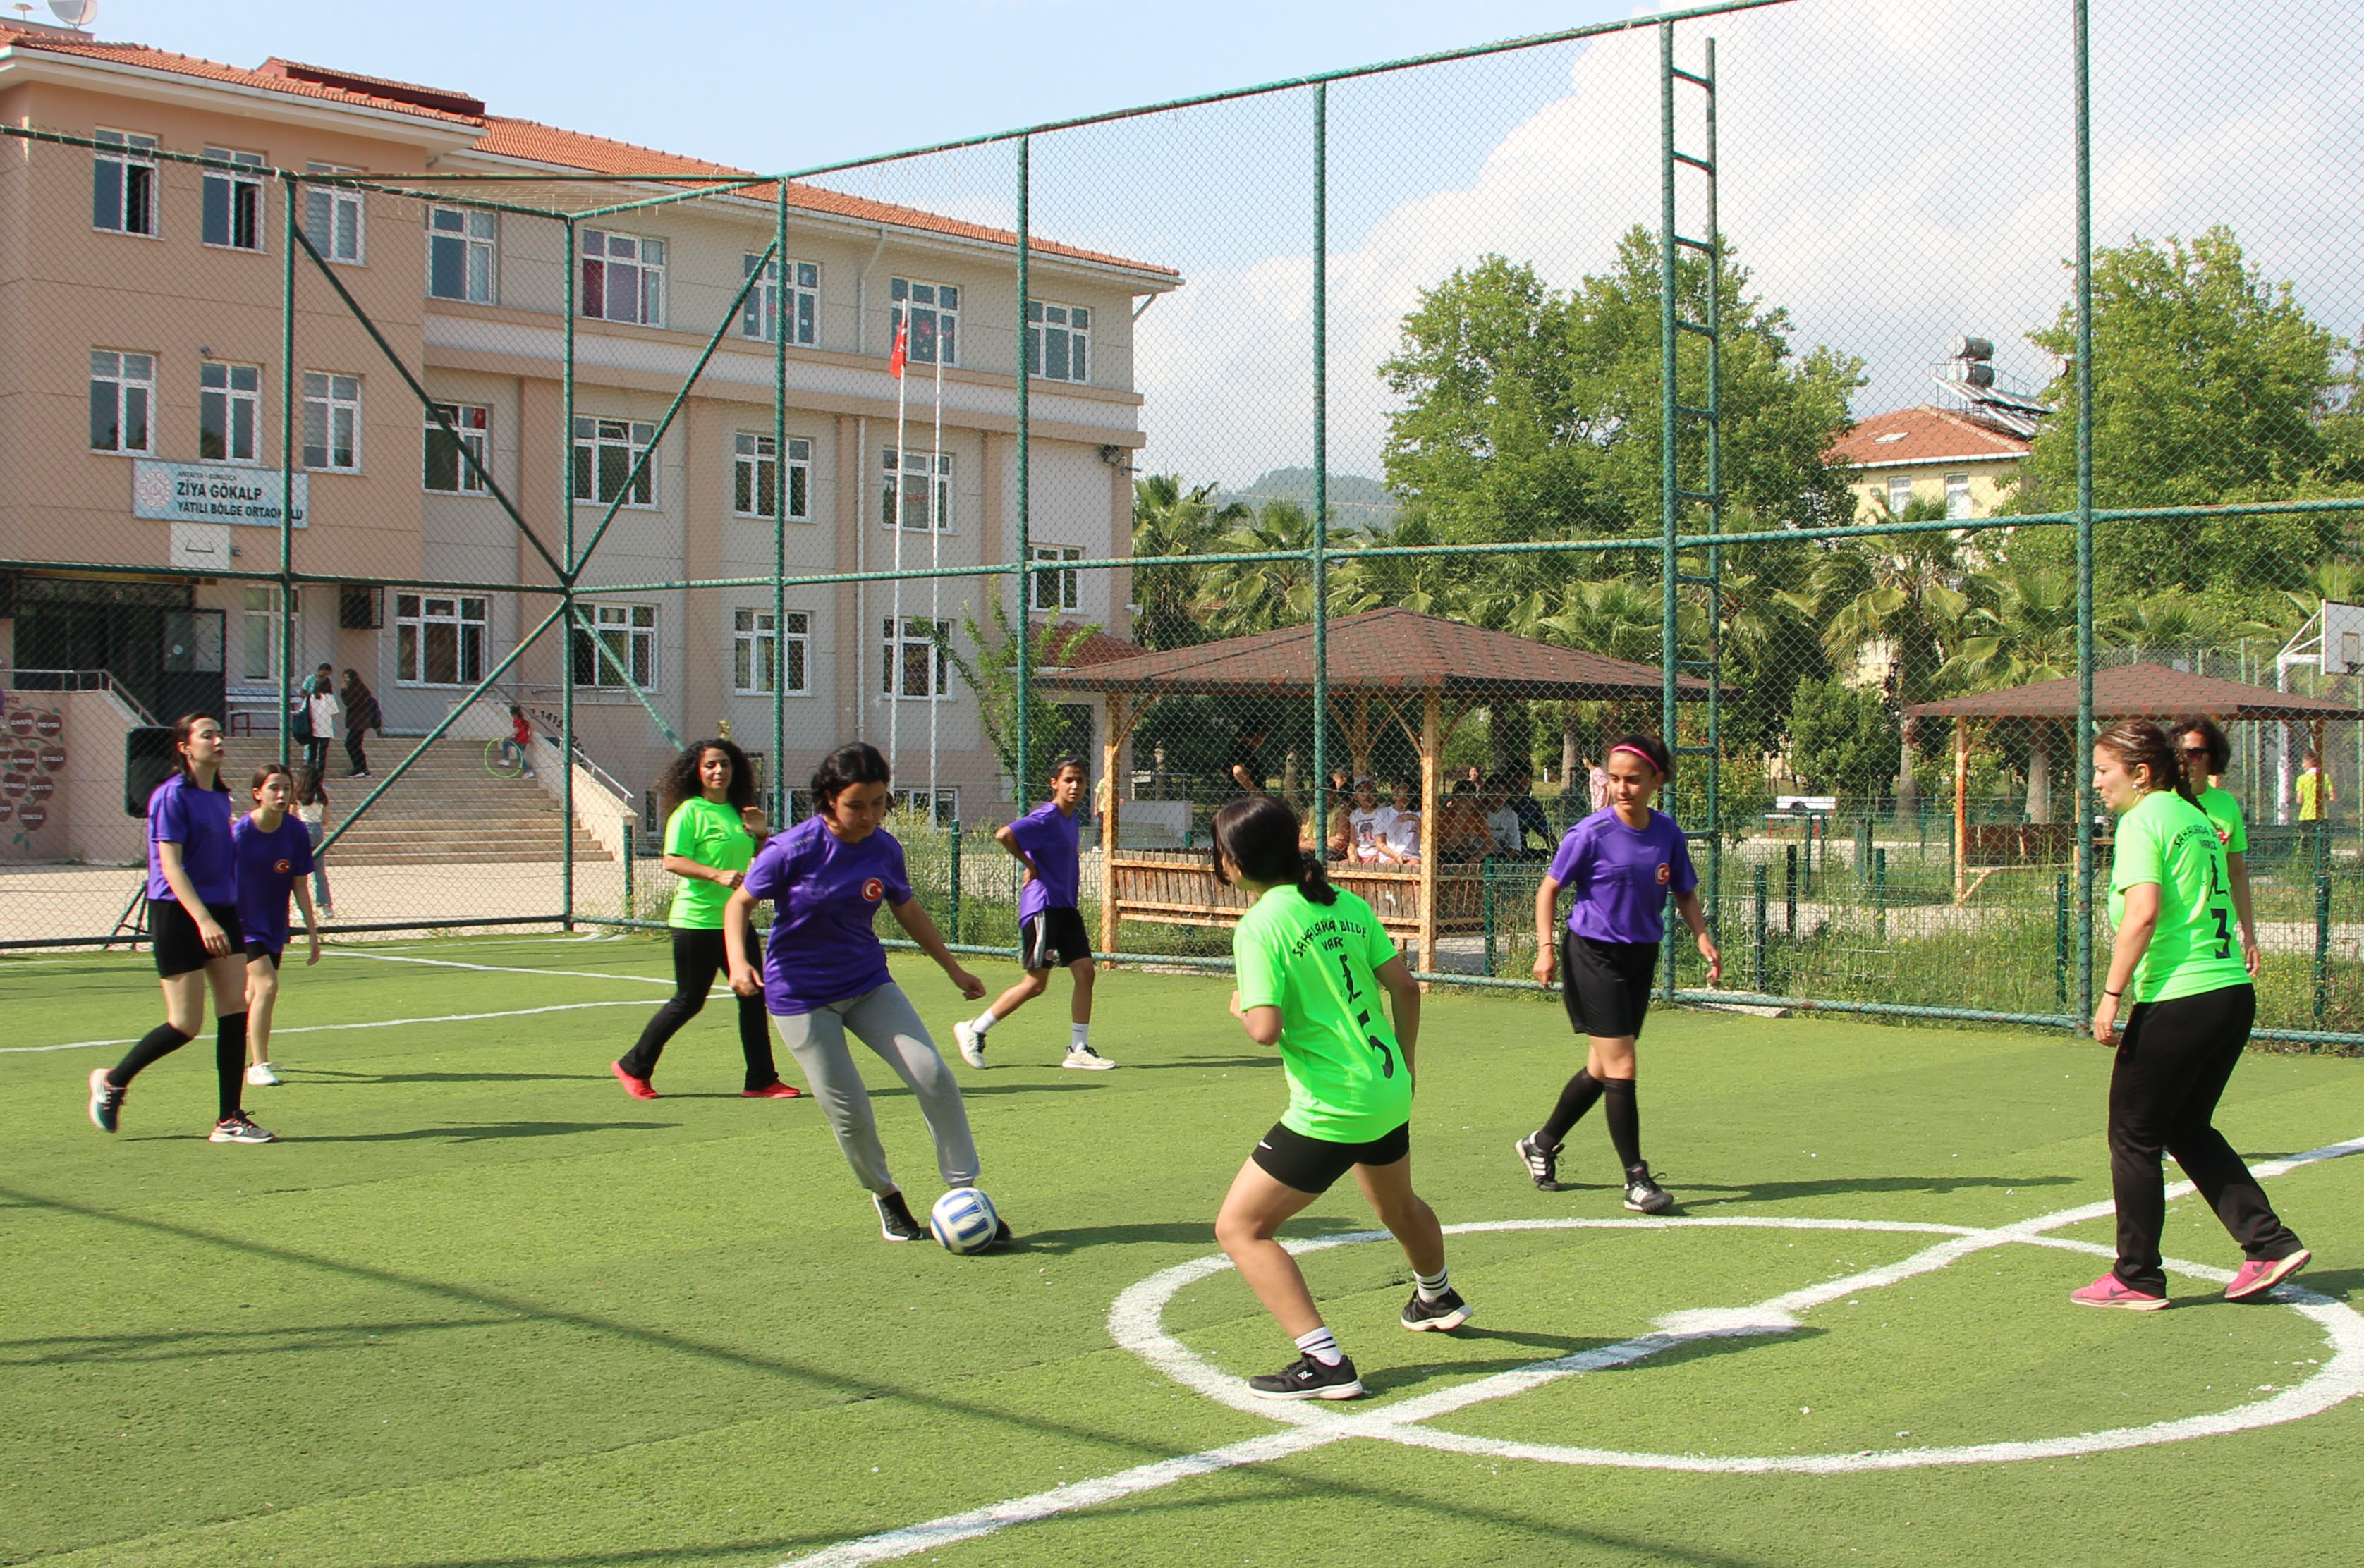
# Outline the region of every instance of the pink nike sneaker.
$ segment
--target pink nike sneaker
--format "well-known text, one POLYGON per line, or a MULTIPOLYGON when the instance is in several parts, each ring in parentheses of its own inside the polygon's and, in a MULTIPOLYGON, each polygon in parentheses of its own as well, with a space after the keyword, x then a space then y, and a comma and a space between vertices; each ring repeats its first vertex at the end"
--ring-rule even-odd
POLYGON ((653 1099, 660 1096, 649 1080, 630 1075, 619 1061, 611 1063, 611 1071, 629 1095, 639 1099, 653 1099))
POLYGON ((2165 1309, 2170 1304, 2167 1296, 2136 1290, 2124 1284, 2113 1273, 2105 1273, 2090 1285, 2071 1293, 2070 1300, 2079 1305, 2144 1311, 2165 1309))
POLYGON ((2224 1294, 2225 1300, 2239 1301, 2260 1296, 2295 1273, 2311 1261, 2311 1252, 2303 1249, 2280 1260, 2246 1262, 2224 1294))

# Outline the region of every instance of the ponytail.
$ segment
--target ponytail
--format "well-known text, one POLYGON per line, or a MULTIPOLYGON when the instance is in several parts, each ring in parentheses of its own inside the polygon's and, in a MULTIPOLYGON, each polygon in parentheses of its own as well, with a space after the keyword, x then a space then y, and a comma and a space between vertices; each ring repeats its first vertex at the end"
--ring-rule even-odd
POLYGON ((1248 878, 1266 885, 1294 885, 1309 901, 1324 906, 1334 904, 1337 891, 1329 884, 1322 860, 1300 844, 1299 818, 1288 803, 1276 796, 1259 795, 1235 798, 1218 811, 1212 823, 1210 856, 1217 881, 1230 884, 1223 869, 1225 861, 1248 878))
POLYGON ((1323 860, 1314 852, 1299 848, 1300 863, 1296 884, 1298 891, 1310 902, 1324 906, 1334 905, 1337 890, 1329 883, 1323 860))

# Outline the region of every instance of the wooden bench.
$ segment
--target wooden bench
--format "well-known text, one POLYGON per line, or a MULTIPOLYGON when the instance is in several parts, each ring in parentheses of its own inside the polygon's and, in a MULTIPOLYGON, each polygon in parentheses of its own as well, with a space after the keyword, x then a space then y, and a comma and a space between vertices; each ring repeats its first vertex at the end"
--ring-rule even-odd
MULTIPOLYGON (((1116 918, 1158 924, 1221 928, 1233 926, 1253 902, 1243 892, 1217 883, 1206 851, 1124 851, 1110 860, 1116 918)), ((1366 899, 1388 932, 1408 947, 1421 930, 1419 869, 1351 868, 1334 862, 1328 870, 1333 884, 1366 899)), ((1477 933, 1484 929, 1484 878, 1480 865, 1458 863, 1439 867, 1436 875, 1436 929, 1440 935, 1477 933)))

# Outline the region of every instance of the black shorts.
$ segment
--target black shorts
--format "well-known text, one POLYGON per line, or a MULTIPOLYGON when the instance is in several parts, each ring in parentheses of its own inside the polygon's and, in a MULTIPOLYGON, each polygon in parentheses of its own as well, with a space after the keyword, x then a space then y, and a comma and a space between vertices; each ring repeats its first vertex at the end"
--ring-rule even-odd
POLYGON ((1649 1005, 1658 952, 1656 943, 1601 941, 1563 930, 1561 944, 1564 1005, 1574 1030, 1580 1035, 1607 1038, 1639 1037, 1649 1005))
POLYGON ((245 957, 250 963, 258 959, 268 959, 274 969, 280 968, 284 947, 273 947, 262 940, 250 938, 243 944, 245 957))
POLYGON ((1021 968, 1030 972, 1091 961, 1093 953, 1079 911, 1071 907, 1054 907, 1020 921, 1021 968))
POLYGON ((1399 1162, 1409 1154, 1409 1123, 1402 1125, 1376 1140, 1360 1143, 1333 1142, 1307 1136, 1276 1123, 1251 1153, 1254 1162, 1277 1182, 1300 1193, 1323 1194, 1355 1165, 1385 1166, 1399 1162))
MULTIPOLYGON (((195 920, 175 899, 156 899, 149 903, 149 920, 153 954, 160 977, 169 978, 206 968, 213 956, 206 951, 195 920)), ((230 954, 238 954, 246 944, 234 904, 204 905, 206 911, 229 937, 230 954)))

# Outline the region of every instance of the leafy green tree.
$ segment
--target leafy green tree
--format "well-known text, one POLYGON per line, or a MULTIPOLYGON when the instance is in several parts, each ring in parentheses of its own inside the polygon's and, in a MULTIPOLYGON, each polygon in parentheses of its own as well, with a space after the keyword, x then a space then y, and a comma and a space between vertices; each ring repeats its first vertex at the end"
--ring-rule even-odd
POLYGON ((1847 800, 1868 805, 1877 801, 1896 769, 1900 734, 1896 715, 1878 692, 1853 687, 1834 679, 1800 681, 1794 690, 1789 725, 1791 764, 1809 783, 1847 800))
MULTIPOLYGON (((1227 531, 1249 520, 1249 508, 1239 503, 1218 508, 1210 503, 1214 484, 1187 489, 1179 474, 1150 474, 1135 480, 1132 554, 1138 557, 1184 556, 1209 552, 1227 531)), ((1135 640, 1147 649, 1160 651, 1204 641, 1209 634, 1195 614, 1205 568, 1171 565, 1135 569, 1132 580, 1134 600, 1142 608, 1134 622, 1135 640)))
MULTIPOLYGON (((1070 717, 1040 686, 1029 683, 1027 758, 1020 762, 1018 738, 1019 700, 1017 670, 1020 634, 1000 594, 988 597, 990 631, 980 626, 973 611, 965 606, 961 627, 971 653, 964 652, 961 642, 947 636, 940 640, 947 660, 977 697, 981 725, 1005 774, 1020 782, 1020 791, 1039 786, 1051 762, 1076 746, 1070 717)), ((1034 629, 1030 654, 1032 672, 1066 664, 1068 653, 1101 628, 1097 624, 1063 628, 1047 625, 1034 629)))
MULTIPOLYGON (((1309 623, 1314 618, 1314 571, 1310 559, 1214 563, 1203 569, 1193 613, 1209 638, 1228 638, 1309 623)), ((1251 520, 1233 529, 1220 541, 1219 552, 1254 553, 1310 550, 1313 543, 1313 522, 1305 509, 1291 500, 1266 501, 1251 520)), ((1329 573, 1329 614, 1340 617, 1375 606, 1376 600, 1361 586, 1350 562, 1329 573)), ((1332 537, 1343 549, 1352 547, 1353 532, 1333 527, 1332 537)))
MULTIPOLYGON (((2353 381, 2339 367, 2348 345, 2308 317, 2288 282, 2272 284, 2248 264, 2234 231, 2220 224, 2188 242, 2140 239, 2094 254, 2094 501, 2099 507, 2198 506, 2350 493, 2364 472, 2364 434, 2345 401, 2353 381)), ((2325 516, 2105 523, 2096 532, 2096 579, 2110 596, 2172 586, 2250 593, 2293 588, 2339 537, 2339 520, 2325 516)), ((2054 513, 2075 506, 2076 447, 2074 369, 2066 367, 2046 395, 2059 411, 2036 434, 2014 510, 2054 513)), ((2074 545, 2066 529, 2047 529, 2013 546, 2020 558, 2068 565, 2074 545)), ((2074 302, 2031 340, 2068 362, 2076 345, 2074 302)))

